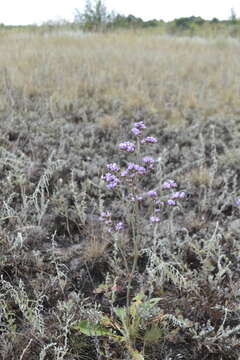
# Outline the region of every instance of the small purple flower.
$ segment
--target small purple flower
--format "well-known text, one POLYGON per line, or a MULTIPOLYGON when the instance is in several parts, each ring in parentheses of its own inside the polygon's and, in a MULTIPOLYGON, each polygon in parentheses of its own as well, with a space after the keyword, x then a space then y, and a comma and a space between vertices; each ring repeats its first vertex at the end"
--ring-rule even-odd
POLYGON ((140 175, 144 175, 146 173, 146 169, 142 166, 138 165, 135 165, 135 169, 140 175))
POLYGON ((150 220, 152 223, 156 223, 160 221, 160 218, 156 216, 152 216, 151 215, 150 220))
POLYGON ((157 205, 164 205, 164 202, 160 200, 156 200, 155 203, 157 205))
POLYGON ((117 186, 119 181, 114 181, 106 185, 109 189, 114 188, 117 186))
POLYGON ((115 163, 109 163, 111 164, 107 164, 108 171, 109 170, 114 172, 115 171, 116 172, 120 170, 119 166, 115 163))
POLYGON ((143 200, 143 196, 139 195, 135 196, 133 194, 129 194, 130 200, 133 201, 139 201, 143 200))
POLYGON ((153 137, 149 136, 141 140, 141 144, 147 143, 151 143, 152 144, 157 143, 157 139, 153 137))
POLYGON ((128 163, 128 165, 127 170, 131 170, 130 171, 135 169, 135 164, 133 163, 128 163))
POLYGON ((100 214, 102 218, 106 217, 107 218, 111 217, 111 213, 108 211, 104 212, 100 212, 102 213, 100 214))
POLYGON ((141 131, 137 128, 132 128, 132 130, 131 130, 134 135, 137 136, 141 135, 141 131))
POLYGON ((153 158, 149 156, 145 156, 143 159, 143 162, 147 164, 153 164, 155 162, 153 158))
POLYGON ((168 201, 167 199, 167 204, 170 205, 176 205, 176 202, 174 200, 170 199, 168 201))
POLYGON ((115 177, 116 176, 110 173, 106 173, 103 177, 102 175, 102 179, 108 182, 113 181, 114 181, 115 177))
POLYGON ((161 210, 158 208, 157 208, 153 211, 156 213, 160 212, 161 210))
POLYGON ((157 192, 153 190, 152 190, 147 193, 149 197, 156 197, 157 196, 157 192))
POLYGON ((143 121, 139 121, 141 122, 134 123, 135 128, 139 129, 140 130, 146 129, 146 127, 143 121))
POLYGON ((185 196, 185 192, 179 191, 180 192, 173 193, 171 196, 172 199, 177 199, 186 197, 185 196))
POLYGON ((235 203, 237 206, 240 206, 240 198, 238 198, 235 203))
POLYGON ((163 184, 163 188, 165 189, 169 189, 177 186, 178 185, 174 182, 176 181, 171 180, 167 180, 169 181, 165 181, 163 184))
POLYGON ((119 149, 124 150, 126 150, 128 152, 134 152, 135 148, 135 145, 132 143, 128 141, 124 142, 119 144, 119 149))
POLYGON ((126 177, 128 174, 128 170, 126 169, 127 170, 123 170, 121 173, 121 177, 126 177))
POLYGON ((104 212, 101 212, 99 219, 101 221, 103 221, 106 226, 111 226, 112 222, 111 217, 112 214, 108 211, 104 212))
POLYGON ((110 173, 106 173, 105 176, 102 176, 102 180, 103 178, 107 183, 108 181, 107 187, 109 188, 113 188, 117 186, 120 181, 116 176, 110 173))
POLYGON ((123 222, 118 222, 115 226, 115 230, 118 231, 122 231, 120 230, 124 229, 124 225, 123 222))
POLYGON ((185 191, 184 193, 183 191, 179 193, 179 198, 184 198, 186 196, 185 191))
POLYGON ((127 171, 133 171, 139 173, 140 175, 144 175, 146 173, 146 169, 144 167, 137 164, 131 163, 129 163, 127 169, 127 171))

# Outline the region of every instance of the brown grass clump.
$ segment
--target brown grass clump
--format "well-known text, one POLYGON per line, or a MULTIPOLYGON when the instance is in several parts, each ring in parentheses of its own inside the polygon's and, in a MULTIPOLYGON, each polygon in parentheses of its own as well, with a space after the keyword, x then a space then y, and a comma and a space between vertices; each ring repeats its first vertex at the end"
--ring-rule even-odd
POLYGON ((222 162, 220 163, 225 163, 231 166, 239 168, 240 149, 238 148, 234 149, 232 149, 227 151, 223 156, 222 154, 220 161, 222 162))
POLYGON ((109 130, 117 128, 119 125, 119 123, 116 117, 109 115, 105 115, 101 117, 97 119, 97 121, 100 127, 101 128, 105 130, 109 130))
POLYGON ((201 185, 209 185, 209 184, 211 180, 211 176, 208 169, 206 168, 198 168, 193 170, 192 170, 188 176, 189 181, 195 186, 197 187, 201 185))
POLYGON ((86 245, 83 258, 84 258, 85 261, 90 262, 94 262, 106 256, 107 252, 107 248, 109 245, 109 241, 101 239, 96 236, 91 236, 86 245))

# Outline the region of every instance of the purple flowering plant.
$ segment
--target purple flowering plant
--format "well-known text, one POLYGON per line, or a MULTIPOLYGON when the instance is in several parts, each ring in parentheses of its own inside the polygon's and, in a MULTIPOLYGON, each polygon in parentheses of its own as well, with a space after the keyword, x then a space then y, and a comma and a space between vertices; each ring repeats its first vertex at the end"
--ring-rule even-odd
MULTIPOLYGON (((134 141, 127 141, 121 142, 118 146, 119 150, 127 153, 131 156, 131 160, 123 167, 114 162, 106 165, 107 171, 101 178, 105 181, 107 189, 116 191, 122 200, 124 211, 124 215, 122 219, 118 219, 120 225, 112 223, 111 231, 114 232, 128 228, 126 225, 133 227, 133 223, 137 229, 138 218, 141 218, 143 214, 140 214, 141 203, 148 198, 151 204, 148 213, 150 223, 156 223, 160 222, 160 218, 155 216, 156 212, 161 214, 161 209, 166 206, 172 207, 177 205, 179 201, 185 197, 185 192, 181 191, 176 191, 177 184, 174 180, 170 179, 163 182, 162 187, 159 194, 159 190, 146 190, 142 185, 142 181, 154 171, 156 162, 152 156, 146 155, 142 157, 141 154, 142 150, 146 151, 146 146, 158 143, 157 140, 154 136, 145 136, 144 132, 146 128, 146 126, 143 121, 135 123, 131 131, 134 141), (171 193, 167 195, 160 197, 160 194, 166 190, 171 193)), ((102 221, 109 227, 109 219, 101 217, 102 221)))
MULTIPOLYGON (((117 208, 118 216, 114 216, 114 210, 110 211, 106 210, 101 213, 99 219, 102 223, 106 231, 113 237, 116 251, 117 248, 126 264, 124 255, 118 241, 122 237, 121 233, 129 232, 133 246, 133 260, 127 286, 127 306, 129 309, 131 284, 136 269, 140 252, 140 246, 142 237, 141 226, 146 223, 154 226, 154 238, 158 227, 161 226, 162 212, 163 209, 169 209, 169 211, 179 203, 185 196, 185 192, 181 191, 176 191, 177 185, 175 181, 170 179, 163 182, 160 188, 154 189, 146 189, 147 178, 154 173, 156 162, 152 156, 145 155, 148 145, 152 146, 157 143, 157 138, 150 136, 144 134, 146 127, 143 121, 134 123, 131 133, 133 140, 121 142, 118 146, 118 149, 130 157, 129 161, 125 161, 125 165, 121 166, 114 162, 110 163, 106 165, 106 171, 102 178, 105 183, 107 188, 115 195, 118 202, 117 208), (141 155, 144 151, 144 156, 141 155)), ((130 265, 125 264, 127 271, 130 265)), ((114 204, 112 203, 112 209, 114 209, 114 204)))

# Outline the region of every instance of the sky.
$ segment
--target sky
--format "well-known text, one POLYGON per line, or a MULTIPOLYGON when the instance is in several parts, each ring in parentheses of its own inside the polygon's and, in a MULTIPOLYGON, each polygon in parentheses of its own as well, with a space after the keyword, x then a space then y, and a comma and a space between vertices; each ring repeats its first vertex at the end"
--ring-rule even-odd
MULTIPOLYGON (((104 0, 108 10, 125 15, 131 14, 137 17, 140 17, 145 20, 152 19, 162 19, 165 21, 173 20, 175 18, 193 16, 200 16, 206 19, 211 19, 214 17, 221 19, 228 19, 231 14, 231 7, 235 10, 237 17, 240 17, 240 0, 104 0)), ((36 23, 39 24, 46 21, 64 19, 72 21, 74 17, 74 9, 78 8, 81 12, 84 8, 85 0, 0 0, 0 23, 7 25, 23 25, 36 23)))

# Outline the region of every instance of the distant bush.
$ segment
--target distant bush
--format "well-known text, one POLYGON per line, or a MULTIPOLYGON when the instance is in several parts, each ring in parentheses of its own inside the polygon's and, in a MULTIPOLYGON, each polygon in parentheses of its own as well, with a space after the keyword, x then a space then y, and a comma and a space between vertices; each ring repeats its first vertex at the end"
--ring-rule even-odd
POLYGON ((75 20, 74 18, 75 23, 79 23, 84 30, 89 30, 98 31, 105 30, 108 23, 111 22, 111 14, 108 13, 105 5, 103 1, 101 0, 95 0, 93 3, 89 0, 87 0, 85 6, 84 12, 82 13, 77 9, 75 9, 75 20))
POLYGON ((192 17, 185 17, 179 18, 174 20, 174 22, 177 28, 184 29, 190 29, 194 24, 199 25, 200 25, 204 24, 205 20, 200 17, 190 16, 192 17))

